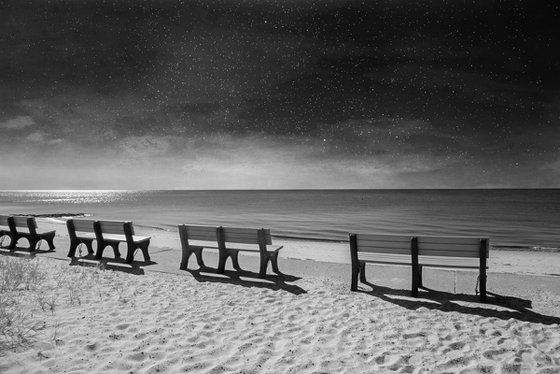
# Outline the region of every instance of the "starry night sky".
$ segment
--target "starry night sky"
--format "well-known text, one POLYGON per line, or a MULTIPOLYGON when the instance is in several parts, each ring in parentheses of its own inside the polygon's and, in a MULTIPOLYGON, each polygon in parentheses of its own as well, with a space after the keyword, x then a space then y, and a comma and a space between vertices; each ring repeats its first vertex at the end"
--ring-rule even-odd
POLYGON ((373 188, 560 187, 560 4, 555 1, 388 1, 296 0, 103 1, 99 0, 43 1, 8 0, 0 4, 0 189, 72 189, 373 188))

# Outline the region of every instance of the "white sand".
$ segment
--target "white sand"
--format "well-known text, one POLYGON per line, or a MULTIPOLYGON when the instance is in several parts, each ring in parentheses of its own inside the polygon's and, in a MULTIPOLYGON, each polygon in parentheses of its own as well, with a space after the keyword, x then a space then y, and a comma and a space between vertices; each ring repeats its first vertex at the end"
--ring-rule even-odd
MULTIPOLYGON (((413 299, 395 292, 382 293, 350 292, 348 285, 324 278, 307 277, 296 281, 275 283, 269 280, 251 287, 207 274, 212 281, 199 281, 189 273, 182 275, 151 273, 142 276, 81 266, 71 266, 59 260, 40 258, 40 266, 52 275, 38 291, 20 291, 22 310, 29 311, 29 321, 41 321, 45 324, 30 344, 13 349, 3 349, 0 356, 0 373, 86 373, 90 372, 143 373, 306 373, 437 372, 529 372, 555 373, 560 371, 560 313, 546 316, 530 311, 523 313, 501 306, 479 304, 474 301, 413 299), (54 310, 41 310, 40 300, 55 301, 54 310)), ((553 311, 560 312, 560 306, 550 294, 537 292, 532 297, 552 307, 553 311)))
MULTIPOLYGON (((368 279, 380 287, 360 286, 362 292, 349 292, 349 265, 288 259, 297 255, 325 251, 344 256, 346 244, 291 241, 275 241, 286 246, 281 255, 280 268, 288 277, 263 280, 249 276, 202 274, 179 271, 180 249, 178 234, 159 231, 148 232, 153 238, 150 252, 155 263, 142 268, 144 276, 85 266, 69 266, 67 233, 63 225, 43 219, 40 228, 57 230, 56 252, 37 254, 38 265, 51 276, 37 289, 17 291, 17 310, 39 329, 29 342, 9 349, 4 339, 0 353, 0 373, 84 373, 97 372, 134 373, 331 373, 412 372, 517 373, 560 373, 560 278, 541 274, 559 274, 559 254, 492 251, 488 289, 502 296, 487 305, 478 303, 473 291, 476 274, 450 271, 425 271, 425 284, 441 291, 416 299, 409 297, 409 269, 386 267, 369 269, 368 279), (464 291, 454 293, 464 283, 464 291)), ((256 272, 259 259, 243 257, 239 260, 243 268, 256 272)), ((215 266, 215 254, 207 252, 204 258, 210 266, 215 266)), ((192 258, 190 268, 196 267, 192 258)), ((105 256, 112 257, 109 249, 105 256)))

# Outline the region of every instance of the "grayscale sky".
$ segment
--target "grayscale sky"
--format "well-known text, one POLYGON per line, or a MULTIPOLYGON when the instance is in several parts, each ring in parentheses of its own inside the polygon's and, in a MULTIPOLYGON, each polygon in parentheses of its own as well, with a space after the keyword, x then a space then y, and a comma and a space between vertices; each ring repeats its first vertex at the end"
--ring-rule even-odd
POLYGON ((461 1, 223 0, 176 1, 134 0, 71 0, 32 1, 8 0, 0 3, 0 189, 109 189, 386 188, 560 187, 560 3, 555 1, 461 1))

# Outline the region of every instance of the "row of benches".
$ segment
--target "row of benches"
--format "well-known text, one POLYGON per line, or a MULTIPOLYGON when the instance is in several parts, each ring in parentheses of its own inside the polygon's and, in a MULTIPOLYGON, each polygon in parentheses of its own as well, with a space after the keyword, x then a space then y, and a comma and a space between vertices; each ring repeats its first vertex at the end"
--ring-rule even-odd
MULTIPOLYGON (((239 252, 258 252, 260 256, 260 262, 259 277, 265 277, 267 268, 270 261, 274 272, 279 273, 278 262, 278 253, 282 246, 273 246, 269 229, 261 229, 180 225, 179 230, 182 246, 182 258, 180 268, 186 270, 189 259, 194 252, 199 266, 205 267, 202 255, 203 248, 213 248, 218 250, 219 254, 218 273, 224 274, 227 259, 230 258, 233 266, 236 270, 240 269, 238 258, 239 252)), ((119 243, 126 243, 127 247, 126 264, 134 261, 134 254, 137 249, 141 249, 145 261, 150 261, 148 249, 151 238, 147 236, 140 236, 135 234, 133 223, 128 221, 108 221, 77 219, 69 219, 66 223, 70 240, 70 246, 67 257, 74 257, 79 244, 85 245, 89 254, 95 254, 95 259, 101 259, 105 248, 111 247, 116 258, 120 258, 119 243), (95 253, 93 247, 94 240, 98 243, 95 253)), ((11 240, 8 249, 14 249, 18 240, 23 237, 28 239, 30 251, 34 251, 37 243, 42 239, 48 240, 50 250, 55 249, 53 241, 56 232, 38 233, 35 217, 21 216, 0 216, 0 236, 7 235, 11 240)))
MULTIPOLYGON (((418 296, 418 288, 422 286, 422 266, 473 269, 479 269, 480 301, 486 302, 486 271, 490 244, 488 238, 384 235, 358 234, 349 234, 352 269, 351 290, 357 290, 358 280, 366 283, 365 268, 367 263, 410 266, 412 271, 412 296, 418 296)), ((259 277, 265 277, 269 261, 274 272, 279 273, 278 262, 278 254, 282 246, 273 246, 270 229, 262 229, 183 225, 179 225, 178 229, 182 248, 181 269, 186 271, 191 254, 195 255, 198 265, 202 268, 206 267, 202 256, 203 248, 217 249, 219 256, 217 272, 223 275, 228 257, 236 271, 240 269, 238 258, 239 252, 257 252, 260 256, 259 277)), ((94 254, 93 241, 97 242, 95 259, 101 259, 105 248, 109 246, 113 248, 115 257, 120 258, 119 243, 127 243, 127 254, 125 262, 132 263, 136 249, 142 250, 145 261, 150 261, 148 250, 151 238, 147 236, 139 236, 135 234, 132 222, 68 219, 67 226, 70 239, 69 257, 74 257, 79 244, 84 244, 90 254, 94 254)), ((13 249, 20 238, 27 238, 32 251, 40 240, 45 239, 49 244, 50 250, 54 249, 54 231, 38 233, 35 218, 18 216, 0 216, 0 237, 6 235, 12 239, 8 248, 13 249), (25 227, 27 231, 17 230, 25 227)))

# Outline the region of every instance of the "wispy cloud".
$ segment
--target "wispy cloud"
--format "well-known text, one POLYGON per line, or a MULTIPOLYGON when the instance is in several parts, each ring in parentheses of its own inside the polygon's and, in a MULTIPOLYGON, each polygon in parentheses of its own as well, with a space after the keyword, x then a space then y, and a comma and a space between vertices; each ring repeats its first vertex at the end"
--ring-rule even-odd
POLYGON ((35 125, 35 122, 32 117, 28 116, 17 116, 19 117, 12 118, 2 122, 0 122, 0 128, 3 128, 9 130, 21 130, 25 128, 30 127, 35 125))

